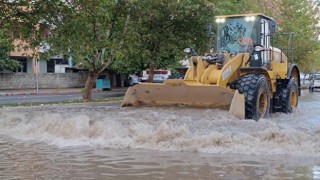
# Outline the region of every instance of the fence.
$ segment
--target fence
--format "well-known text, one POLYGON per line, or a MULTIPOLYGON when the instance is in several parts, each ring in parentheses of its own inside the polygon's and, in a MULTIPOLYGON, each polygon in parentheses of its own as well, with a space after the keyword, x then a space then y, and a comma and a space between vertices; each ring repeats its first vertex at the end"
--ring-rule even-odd
POLYGON ((87 73, 39 73, 37 79, 36 74, 30 73, 3 73, 5 74, 0 74, 0 90, 21 89, 36 89, 38 83, 38 88, 55 88, 53 89, 62 88, 79 88, 84 87, 87 77, 87 73))

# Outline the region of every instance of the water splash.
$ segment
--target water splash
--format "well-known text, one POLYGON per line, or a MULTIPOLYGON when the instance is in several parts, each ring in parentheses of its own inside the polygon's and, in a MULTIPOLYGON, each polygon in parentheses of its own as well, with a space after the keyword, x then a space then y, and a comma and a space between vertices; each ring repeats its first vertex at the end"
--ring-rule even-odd
POLYGON ((23 140, 40 141, 59 146, 86 146, 116 148, 145 149, 163 151, 183 151, 213 153, 237 153, 250 155, 271 154, 284 154, 302 156, 320 156, 320 125, 314 117, 317 113, 316 109, 309 108, 308 102, 302 102, 299 106, 307 105, 289 114, 274 114, 268 119, 262 119, 258 122, 250 120, 238 120, 226 111, 220 110, 204 109, 151 107, 137 108, 119 108, 115 106, 108 106, 104 103, 61 105, 30 107, 5 108, 0 110, 0 130, 2 134, 23 140))

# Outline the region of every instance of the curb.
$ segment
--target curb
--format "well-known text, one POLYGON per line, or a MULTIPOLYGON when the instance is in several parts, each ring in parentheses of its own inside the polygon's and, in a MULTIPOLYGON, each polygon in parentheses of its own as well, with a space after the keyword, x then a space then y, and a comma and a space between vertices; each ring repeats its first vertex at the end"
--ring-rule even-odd
POLYGON ((33 95, 48 94, 70 94, 75 93, 79 93, 81 92, 74 91, 72 92, 38 92, 22 93, 3 93, 1 94, 0 92, 0 96, 10 96, 21 95, 19 96, 26 95, 33 95))
MULTIPOLYGON (((40 90, 39 92, 33 92, 35 91, 29 92, 5 92, 1 93, 0 91, 0 96, 15 96, 32 95, 51 94, 62 95, 78 93, 82 94, 83 93, 79 90, 72 90, 66 91, 60 90, 62 91, 48 90, 46 93, 44 90, 44 92, 40 90)), ((95 89, 92 90, 92 93, 124 93, 128 90, 124 88, 122 89, 116 89, 108 91, 103 90, 95 89)))

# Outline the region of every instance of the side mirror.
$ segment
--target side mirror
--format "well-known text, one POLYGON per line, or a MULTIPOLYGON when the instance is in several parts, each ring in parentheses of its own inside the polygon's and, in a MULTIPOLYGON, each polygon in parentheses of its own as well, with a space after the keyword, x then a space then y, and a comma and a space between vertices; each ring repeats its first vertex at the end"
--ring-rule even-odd
POLYGON ((191 54, 191 56, 197 56, 197 55, 196 51, 192 48, 190 47, 188 47, 183 50, 183 51, 188 54, 191 54))
POLYGON ((267 49, 262 45, 254 45, 254 51, 257 52, 265 51, 267 49))
POLYGON ((189 48, 185 48, 183 51, 186 53, 191 53, 191 48, 187 47, 189 48))
POLYGON ((269 25, 270 33, 271 35, 275 33, 276 29, 276 22, 272 20, 269 21, 269 25))

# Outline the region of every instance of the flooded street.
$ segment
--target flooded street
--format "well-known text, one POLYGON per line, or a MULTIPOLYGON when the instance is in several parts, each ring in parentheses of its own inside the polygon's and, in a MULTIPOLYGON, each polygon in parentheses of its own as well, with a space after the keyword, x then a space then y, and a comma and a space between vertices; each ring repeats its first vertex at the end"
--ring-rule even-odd
POLYGON ((238 120, 226 111, 221 110, 168 107, 119 108, 119 105, 111 105, 106 103, 70 104, 30 107, 0 108, 0 179, 136 179, 273 179, 320 179, 320 91, 312 93, 303 90, 299 103, 299 107, 291 114, 271 114, 270 119, 262 119, 258 122, 250 120, 238 120))

